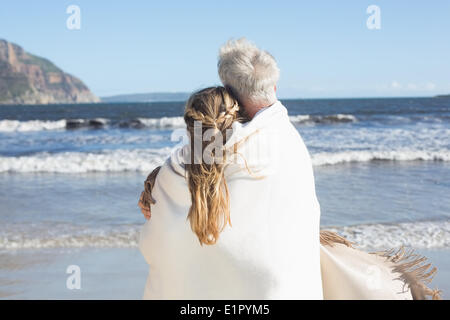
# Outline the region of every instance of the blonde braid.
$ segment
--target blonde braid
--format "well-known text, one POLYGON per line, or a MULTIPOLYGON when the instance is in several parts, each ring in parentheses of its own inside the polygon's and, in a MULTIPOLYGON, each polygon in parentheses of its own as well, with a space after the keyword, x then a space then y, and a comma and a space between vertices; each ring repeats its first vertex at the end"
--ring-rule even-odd
MULTIPOLYGON (((186 165, 188 184, 191 195, 191 205, 188 216, 192 230, 197 236, 201 244, 214 245, 219 237, 220 232, 225 228, 227 224, 231 225, 228 188, 224 174, 225 166, 224 164, 226 153, 219 154, 213 156, 219 158, 223 161, 218 164, 215 160, 209 165, 202 160, 200 164, 190 164, 186 165)), ((191 140, 191 149, 194 145, 194 122, 199 121, 202 125, 202 139, 204 131, 213 128, 218 132, 222 133, 222 139, 226 140, 226 132, 238 118, 239 106, 237 102, 224 87, 212 87, 200 91, 192 95, 187 103, 184 117, 191 140)), ((202 142, 202 155, 207 145, 203 140, 202 142)))
POLYGON ((194 121, 198 121, 202 123, 202 125, 208 128, 216 128, 222 130, 229 128, 233 122, 237 120, 237 115, 240 109, 236 100, 233 104, 225 111, 220 112, 216 117, 206 114, 193 108, 187 108, 185 112, 185 119, 188 118, 194 121))

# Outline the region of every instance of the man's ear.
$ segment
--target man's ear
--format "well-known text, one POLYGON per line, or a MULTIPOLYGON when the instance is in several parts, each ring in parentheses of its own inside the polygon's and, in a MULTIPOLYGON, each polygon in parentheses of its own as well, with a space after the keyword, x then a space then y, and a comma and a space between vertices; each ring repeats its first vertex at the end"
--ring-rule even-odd
POLYGON ((275 93, 277 90, 277 86, 275 84, 274 89, 275 93))

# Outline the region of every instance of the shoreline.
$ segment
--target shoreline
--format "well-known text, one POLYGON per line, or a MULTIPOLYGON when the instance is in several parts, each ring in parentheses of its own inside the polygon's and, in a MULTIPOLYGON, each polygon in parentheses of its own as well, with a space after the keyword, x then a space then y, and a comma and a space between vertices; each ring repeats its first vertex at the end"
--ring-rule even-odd
MULTIPOLYGON (((98 299, 102 300, 115 299, 132 299, 141 300, 148 272, 148 266, 137 248, 83 248, 81 249, 41 249, 3 250, 0 254, 0 299, 54 299, 58 300, 75 299, 98 299), (76 265, 80 267, 81 275, 81 289, 75 289, 69 290, 66 285, 67 278, 71 275, 66 273, 68 265, 76 265)), ((429 262, 439 270, 429 287, 442 290, 442 299, 450 299, 450 249, 416 249, 417 253, 427 257, 429 262)))

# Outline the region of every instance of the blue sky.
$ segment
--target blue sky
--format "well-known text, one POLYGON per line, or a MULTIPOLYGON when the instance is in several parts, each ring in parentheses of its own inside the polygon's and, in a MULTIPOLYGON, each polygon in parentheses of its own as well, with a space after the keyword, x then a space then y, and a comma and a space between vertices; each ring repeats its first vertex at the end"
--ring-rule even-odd
POLYGON ((194 1, 111 1, 63 0, 43 1, 3 0, 0 9, 0 37, 18 44, 31 53, 48 58, 64 70, 80 78, 99 96, 128 93, 167 91, 190 91, 219 83, 216 67, 218 47, 228 39, 244 36, 275 55, 281 70, 281 78, 278 87, 280 97, 297 97, 312 98, 335 97, 418 96, 427 96, 450 92, 450 1, 443 0, 425 1, 386 0, 382 1, 349 0, 345 1, 194 1), (367 15, 366 10, 369 5, 378 5, 381 10, 381 30, 369 30, 366 26, 367 15), (67 30, 67 7, 73 4, 81 8, 81 30, 67 30))

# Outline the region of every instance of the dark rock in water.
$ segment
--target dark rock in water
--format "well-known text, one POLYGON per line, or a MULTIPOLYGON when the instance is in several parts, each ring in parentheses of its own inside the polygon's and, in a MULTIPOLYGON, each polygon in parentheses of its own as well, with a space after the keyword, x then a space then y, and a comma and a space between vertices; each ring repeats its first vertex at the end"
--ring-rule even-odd
POLYGON ((88 122, 88 126, 92 128, 97 128, 95 129, 102 128, 105 124, 105 122, 101 121, 102 120, 92 119, 94 120, 89 120, 88 122))
POLYGON ((80 119, 72 119, 70 120, 66 120, 66 129, 70 129, 91 128, 96 129, 103 128, 106 124, 103 120, 97 119, 84 120, 80 119))
POLYGON ((62 103, 82 103, 101 102, 88 88, 82 81, 75 77, 64 72, 47 59, 30 54, 17 45, 4 40, 0 39, 0 104, 39 104, 62 103))
POLYGON ((138 119, 134 119, 130 120, 122 121, 119 123, 119 127, 122 128, 131 128, 140 129, 145 127, 145 125, 138 119))
POLYGON ((85 121, 83 120, 73 119, 69 119, 71 120, 66 120, 66 129, 78 129, 84 127, 85 127, 85 121))

